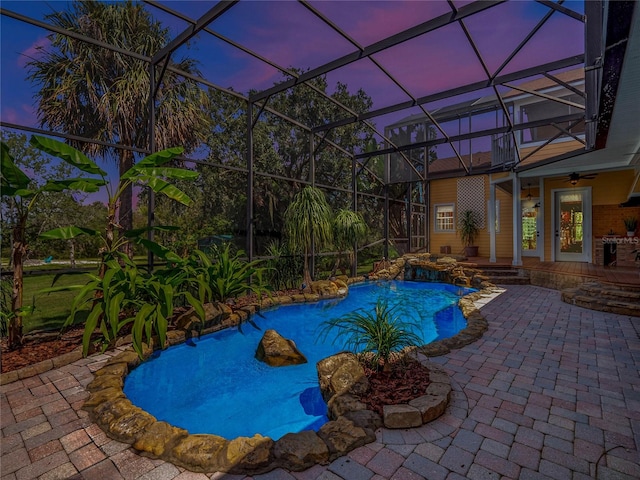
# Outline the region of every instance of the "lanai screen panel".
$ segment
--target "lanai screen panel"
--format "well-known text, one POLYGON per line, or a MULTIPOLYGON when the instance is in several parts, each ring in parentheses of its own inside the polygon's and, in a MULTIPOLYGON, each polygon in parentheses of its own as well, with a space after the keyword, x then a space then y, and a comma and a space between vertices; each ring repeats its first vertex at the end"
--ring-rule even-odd
MULTIPOLYGON (((187 54, 196 60, 206 88, 217 86, 245 95, 261 91, 309 72, 326 82, 326 95, 335 94, 339 82, 351 96, 361 92, 370 99, 370 104, 344 108, 328 99, 318 99, 319 103, 327 103, 325 116, 312 118, 301 112, 292 119, 310 123, 310 128, 333 122, 357 121, 364 115, 373 134, 378 135, 389 125, 405 117, 428 97, 448 90, 482 83, 532 66, 582 54, 584 46, 583 2, 569 1, 557 6, 535 2, 400 2, 243 2, 233 3, 187 42, 171 52, 176 58, 187 54), (399 39, 399 33, 414 32, 399 39)), ((46 48, 48 31, 17 20, 20 15, 42 21, 51 8, 44 2, 5 1, 2 12, 15 12, 3 15, 2 123, 38 127, 32 102, 33 86, 26 82, 25 61, 41 48, 46 48)), ((177 38, 218 4, 212 2, 149 1, 141 4, 177 38)), ((451 126, 446 125, 435 133, 449 142, 451 126)), ((272 97, 268 94, 257 103, 257 107, 271 108, 272 97)), ((426 103, 421 112, 428 116, 431 112, 426 103)), ((457 147, 454 139, 451 144, 455 151, 457 147)), ((395 176, 403 179, 404 172, 395 176)))

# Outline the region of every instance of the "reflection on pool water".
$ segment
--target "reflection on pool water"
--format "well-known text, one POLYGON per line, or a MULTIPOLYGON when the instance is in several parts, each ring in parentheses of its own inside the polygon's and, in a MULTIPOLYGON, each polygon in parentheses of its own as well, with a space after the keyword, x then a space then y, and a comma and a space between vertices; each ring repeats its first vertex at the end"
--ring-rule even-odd
POLYGON ((326 300, 315 303, 289 305, 263 312, 263 317, 254 315, 253 320, 261 330, 245 324, 241 330, 231 328, 195 339, 191 345, 183 344, 168 348, 142 364, 126 377, 124 392, 131 401, 160 420, 185 429, 192 434, 205 433, 218 435, 228 439, 244 436, 250 437, 257 433, 276 440, 287 433, 319 428, 327 421, 326 406, 319 393, 316 362, 342 350, 343 344, 331 344, 335 336, 330 333, 323 342, 318 341, 322 322, 362 307, 373 309, 378 298, 387 298, 390 304, 410 305, 409 314, 418 316, 410 320, 422 325, 422 331, 417 333, 427 343, 454 335, 466 326, 466 321, 457 305, 459 297, 475 290, 439 283, 403 282, 393 281, 351 286, 348 297, 338 300, 326 300), (275 329, 285 338, 293 340, 308 360, 307 364, 283 367, 270 367, 253 356, 266 329, 275 329))

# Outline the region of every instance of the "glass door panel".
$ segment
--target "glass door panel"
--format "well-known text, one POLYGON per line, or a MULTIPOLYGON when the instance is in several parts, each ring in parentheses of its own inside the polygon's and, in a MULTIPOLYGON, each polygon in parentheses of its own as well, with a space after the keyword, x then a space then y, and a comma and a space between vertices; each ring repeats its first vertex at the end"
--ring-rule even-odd
POLYGON ((525 256, 539 256, 539 234, 540 230, 539 221, 539 199, 533 198, 530 200, 526 200, 522 202, 522 210, 521 214, 522 224, 522 254, 525 256))
POLYGON ((589 192, 582 190, 574 191, 559 191, 555 193, 556 216, 555 220, 556 242, 556 259, 563 261, 589 261, 591 257, 590 222, 587 212, 590 212, 590 201, 589 192))
POLYGON ((559 193, 560 225, 560 253, 572 253, 583 254, 583 210, 582 195, 578 193, 559 193))

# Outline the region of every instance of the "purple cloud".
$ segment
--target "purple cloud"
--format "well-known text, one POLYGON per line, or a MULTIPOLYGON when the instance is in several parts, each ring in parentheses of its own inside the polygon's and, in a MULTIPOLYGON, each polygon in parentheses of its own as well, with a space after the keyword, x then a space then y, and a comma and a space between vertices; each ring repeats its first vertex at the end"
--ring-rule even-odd
POLYGON ((49 47, 50 43, 49 38, 45 36, 39 38, 32 44, 26 49, 21 52, 20 53, 17 59, 17 65, 21 68, 25 68, 28 62, 36 58, 40 55, 42 49, 49 47))

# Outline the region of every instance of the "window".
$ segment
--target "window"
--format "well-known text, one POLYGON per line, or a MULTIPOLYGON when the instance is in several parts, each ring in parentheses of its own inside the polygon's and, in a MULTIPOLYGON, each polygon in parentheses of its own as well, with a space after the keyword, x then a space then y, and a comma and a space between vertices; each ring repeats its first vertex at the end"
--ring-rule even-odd
POLYGON ((435 230, 437 232, 455 232, 454 211, 454 204, 441 204, 434 206, 435 230))

